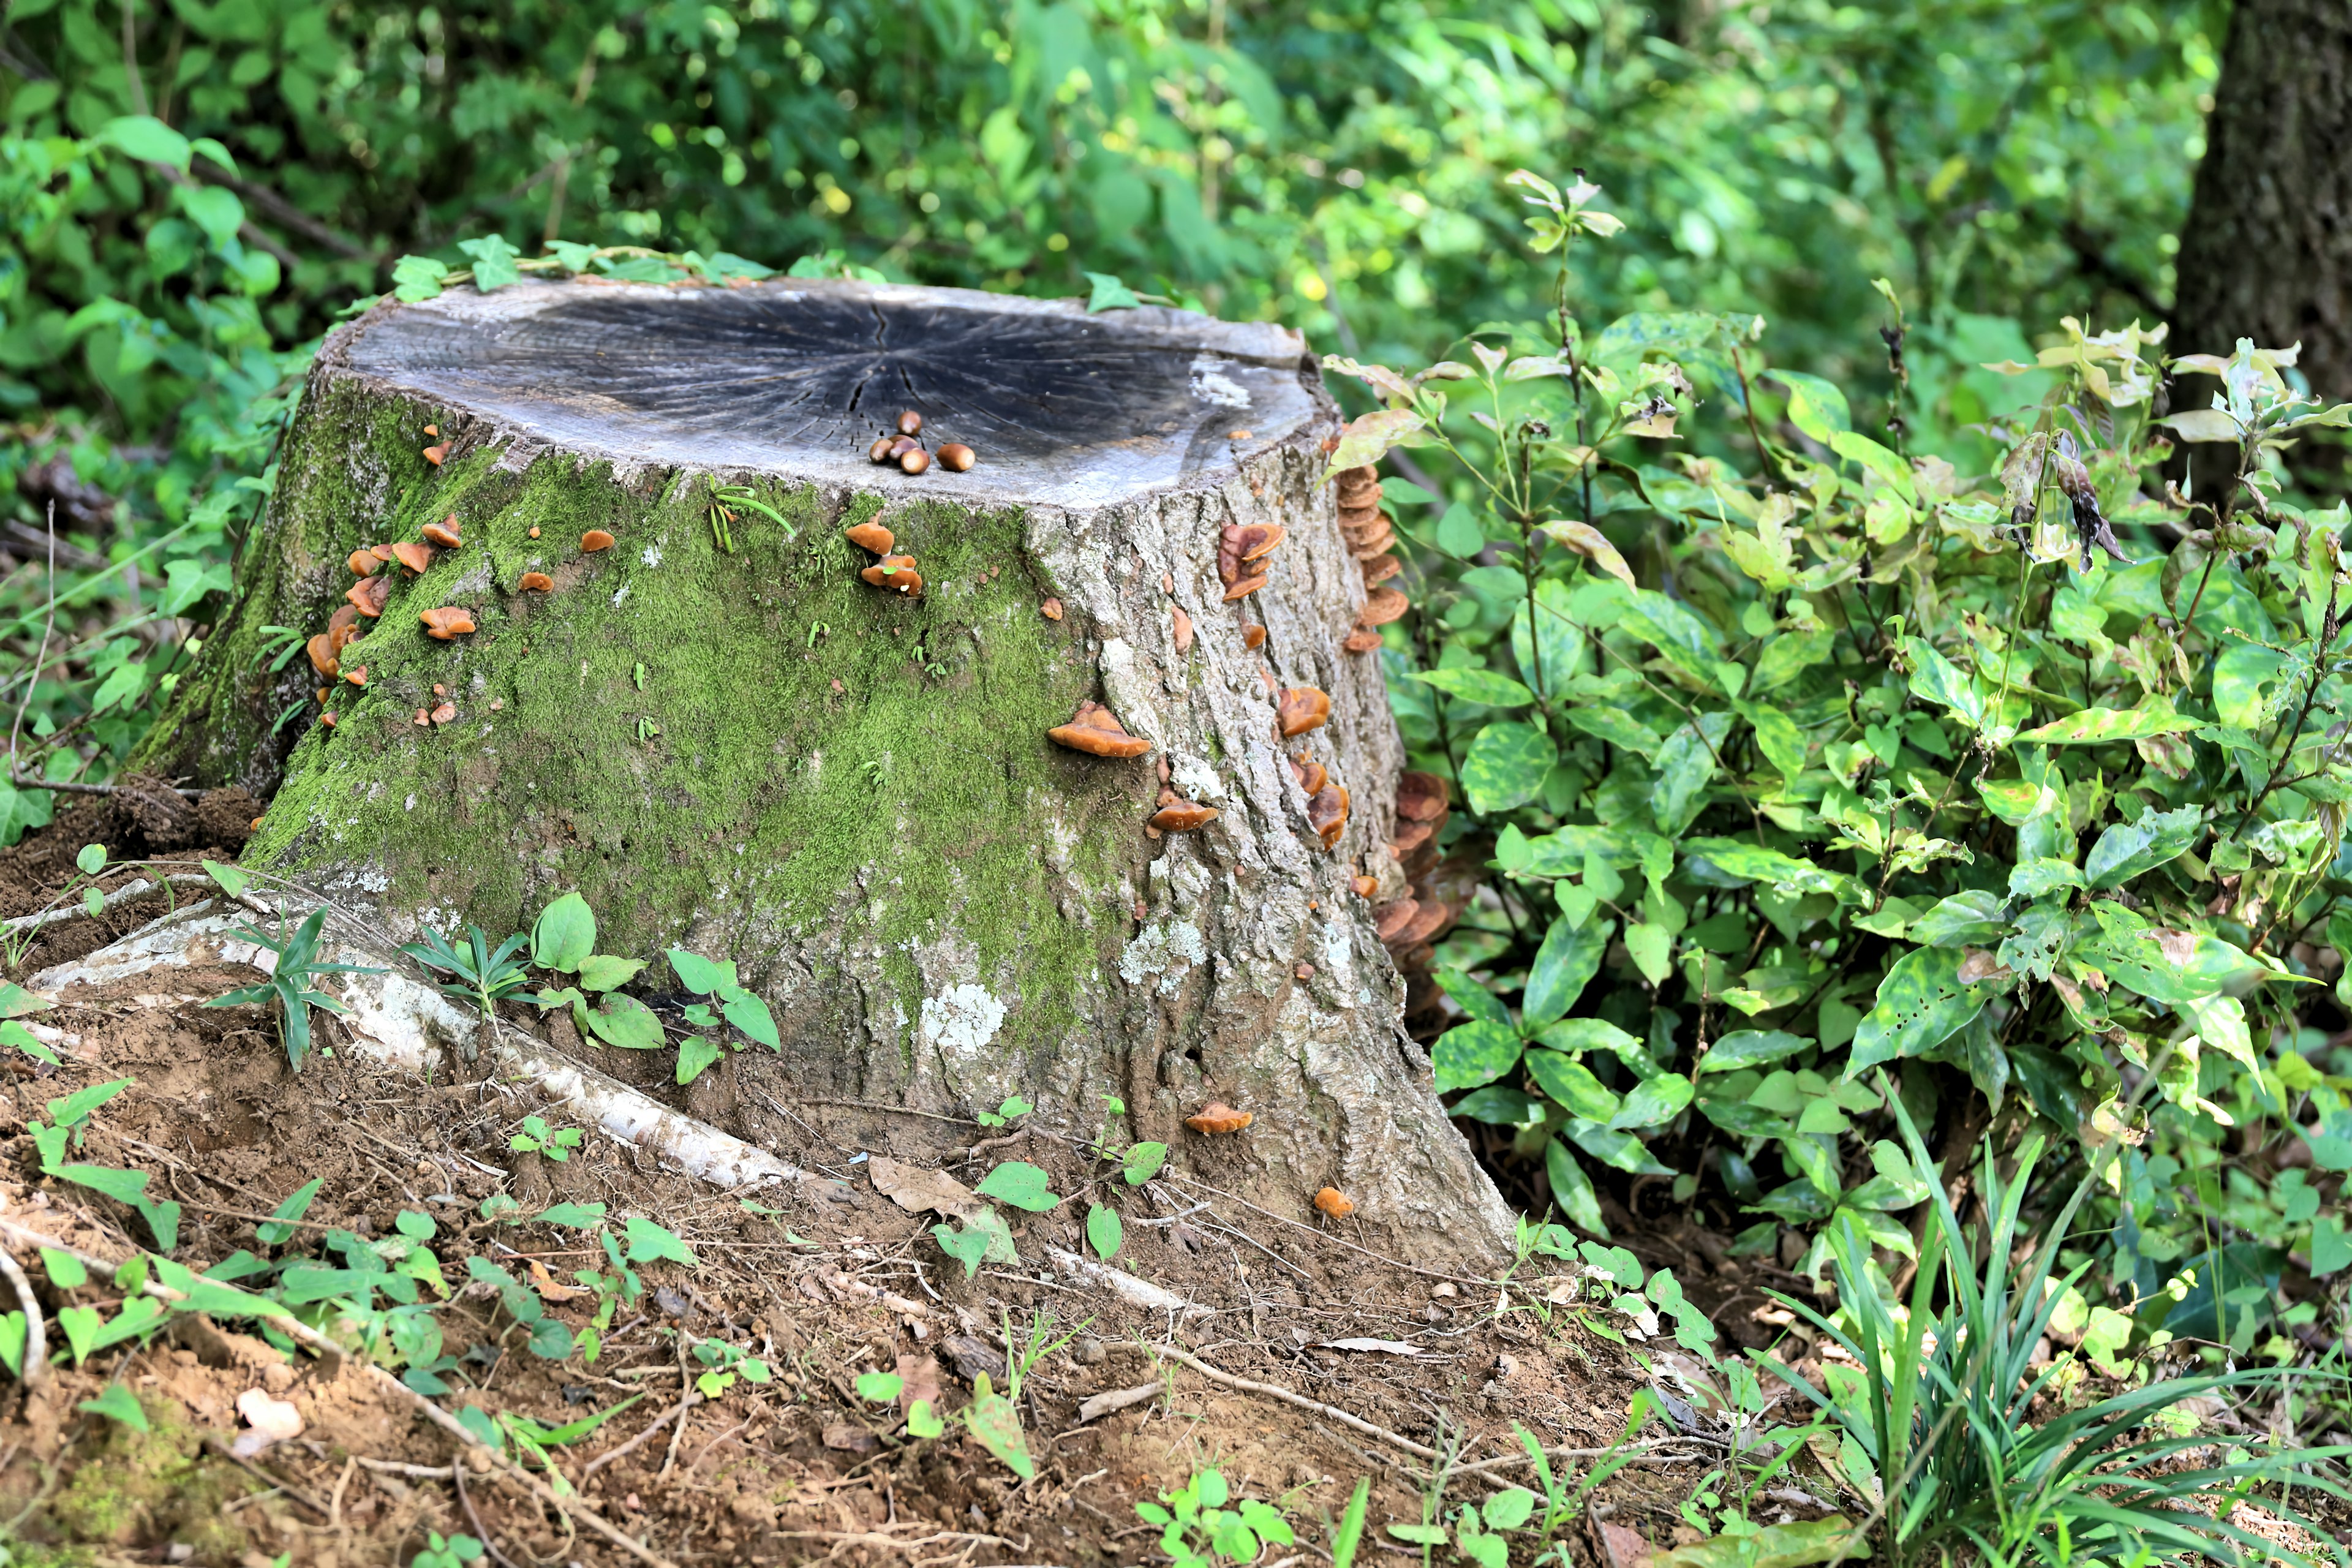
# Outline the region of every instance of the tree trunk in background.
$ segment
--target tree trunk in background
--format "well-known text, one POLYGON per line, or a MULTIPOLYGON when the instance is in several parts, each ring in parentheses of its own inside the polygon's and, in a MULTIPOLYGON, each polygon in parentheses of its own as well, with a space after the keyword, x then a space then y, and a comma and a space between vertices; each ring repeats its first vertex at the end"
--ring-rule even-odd
POLYGON ((2301 367, 2315 391, 2334 401, 2352 397, 2352 6, 2344 0, 2236 0, 2188 223, 2181 237, 2171 350, 2227 355, 2242 336, 2267 347, 2302 343, 2301 367))
POLYGON ((275 794, 247 855, 407 935, 419 921, 516 931, 560 891, 579 889, 600 918, 600 950, 652 961, 647 993, 669 988, 665 946, 734 961, 778 1017, 784 1050, 735 1053, 683 1091, 668 1084, 669 1053, 596 1052, 596 1065, 758 1143, 796 1098, 841 1098, 967 1116, 1018 1092, 1054 1127, 1094 1134, 1107 1093, 1126 1101, 1128 1136, 1169 1142, 1180 1164, 1276 1212, 1304 1218, 1327 1184, 1395 1245, 1463 1260, 1508 1247, 1512 1218, 1433 1094, 1426 1059, 1399 1028, 1401 986, 1350 876, 1404 890, 1390 845, 1402 755, 1376 653, 1342 650, 1367 593, 1321 474, 1335 413, 1297 335, 1155 309, 1111 312, 957 291, 779 281, 735 289, 527 283, 377 308, 328 340, 287 441, 276 499, 241 564, 236 601, 183 682, 145 766, 275 794), (356 582, 345 557, 449 522, 463 538, 415 574, 392 566, 383 615, 341 651, 324 701, 271 727, 322 682, 304 658, 273 676, 263 627, 322 631, 356 582), (924 415, 926 440, 976 447, 977 468, 910 476, 866 454, 905 408, 924 415), (1123 761, 1061 748, 1045 738, 1086 700, 1104 702, 1152 752, 1123 761), (1228 604, 1219 543, 1261 522, 1288 530, 1255 594, 1228 604), (1314 753, 1354 810, 1327 851, 1288 756, 1314 753), (877 558, 844 532, 878 522, 918 563, 919 595, 860 580, 877 558), (1328 692, 1329 722, 1287 742, 1276 736, 1276 689, 1328 692), (1197 832, 1146 833, 1164 784, 1220 814, 1197 832), (792 526, 739 505, 726 549, 709 515, 716 482, 745 486, 792 526), (1212 1098, 1255 1114, 1245 1132, 1208 1139, 1182 1123, 1212 1098), (433 641, 419 615, 461 609, 476 629, 433 641))

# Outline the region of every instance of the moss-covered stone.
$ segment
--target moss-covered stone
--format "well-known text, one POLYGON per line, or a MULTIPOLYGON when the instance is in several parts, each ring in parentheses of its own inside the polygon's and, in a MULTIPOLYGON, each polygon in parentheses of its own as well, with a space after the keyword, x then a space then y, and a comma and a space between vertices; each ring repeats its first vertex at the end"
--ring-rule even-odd
POLYGON ((235 1561, 248 1542, 222 1511, 225 1503, 253 1489, 239 1472, 202 1459, 199 1433, 170 1417, 174 1405, 142 1400, 152 1428, 143 1433, 110 1420, 97 1437, 63 1460, 74 1472, 31 1525, 37 1535, 52 1538, 47 1557, 33 1554, 43 1548, 12 1545, 12 1562, 69 1563, 93 1560, 81 1548, 142 1546, 173 1541, 194 1547, 201 1561, 235 1561))

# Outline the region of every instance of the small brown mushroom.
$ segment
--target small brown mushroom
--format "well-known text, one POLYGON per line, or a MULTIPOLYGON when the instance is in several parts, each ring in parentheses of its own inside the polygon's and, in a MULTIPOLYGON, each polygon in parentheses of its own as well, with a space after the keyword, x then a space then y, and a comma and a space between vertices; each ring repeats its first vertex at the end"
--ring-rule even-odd
POLYGON ((352 684, 363 688, 367 685, 368 667, 362 666, 354 667, 341 672, 343 679, 352 684))
POLYGON ((901 413, 897 421, 897 429, 902 436, 912 437, 919 435, 925 423, 919 411, 907 410, 901 413))
POLYGON ((423 448, 422 455, 426 461, 436 468, 442 466, 449 450, 449 443, 445 441, 423 448))
POLYGON ((1354 1212, 1354 1204, 1334 1187, 1325 1186, 1317 1193, 1313 1200, 1314 1205, 1318 1211, 1334 1219, 1342 1218, 1354 1212))
POLYGON ((423 433, 430 437, 438 437, 440 434, 436 424, 428 424, 423 427, 423 433))
MULTIPOLYGON (((331 621, 328 631, 322 635, 327 638, 330 650, 338 659, 346 646, 358 639, 359 632, 356 624, 356 613, 352 612, 353 621, 341 624, 331 621)), ((342 611, 349 611, 351 606, 345 605, 342 611)))
POLYGON ((891 552, 895 541, 891 531, 876 522, 867 521, 845 529, 845 536, 850 542, 877 555, 887 555, 891 552))
POLYGON ((1178 832, 1196 829, 1215 819, 1219 814, 1217 810, 1187 800, 1176 799, 1163 805, 1149 819, 1149 826, 1163 832, 1178 832))
POLYGON ((1188 652, 1192 641, 1192 624, 1187 612, 1181 606, 1175 606, 1171 613, 1172 638, 1174 648, 1180 655, 1188 652))
POLYGON ((1063 619, 1064 610, 1062 604, 1056 597, 1048 597, 1040 604, 1040 613, 1047 619, 1057 622, 1063 619))
POLYGON ((941 445, 938 450, 938 459, 941 466, 952 471, 962 472, 972 468, 977 459, 973 448, 962 443, 950 442, 941 445))
POLYGON ((1293 760, 1293 770, 1304 793, 1311 798, 1321 791, 1328 782, 1328 772, 1325 766, 1308 755, 1293 760))
POLYGON ((910 554, 885 555, 879 563, 862 569, 860 578, 870 585, 893 588, 904 593, 919 594, 922 581, 916 570, 917 561, 910 554))
POLYGON ((428 635, 437 640, 452 640, 459 635, 472 633, 478 628, 468 611, 462 608, 446 606, 421 612, 419 617, 428 635))
POLYGON ((414 542, 403 542, 391 546, 394 559, 412 574, 420 574, 429 568, 436 552, 427 545, 414 542))
POLYGON ((541 538, 541 527, 534 525, 529 530, 528 538, 536 539, 541 538))
POLYGON ((431 722, 429 713, 426 709, 420 707, 416 711, 414 721, 416 726, 429 728, 431 722))
POLYGON ((1251 625, 1243 628, 1243 639, 1245 648, 1255 650, 1263 645, 1266 637, 1266 628, 1262 625, 1251 625))
POLYGON ((1143 756, 1152 749, 1149 739, 1129 735, 1110 710, 1090 701, 1082 702, 1071 722, 1047 731, 1047 737, 1062 746, 1103 757, 1128 758, 1143 756))
POLYGON ((533 571, 523 574, 519 584, 520 591, 549 592, 554 585, 552 578, 544 573, 533 571))
POLYGON ((463 540, 458 531, 456 514, 452 513, 444 522, 425 524, 421 531, 424 541, 444 549, 456 549, 462 546, 463 540))
POLYGON ((434 724, 442 725, 453 721, 458 715, 455 705, 445 700, 432 710, 429 717, 434 724))
POLYGON ((931 463, 930 454, 917 445, 899 454, 898 465, 908 475, 919 475, 928 470, 931 463))
POLYGON ((331 636, 321 632, 309 638, 306 647, 307 654, 315 670, 320 677, 331 679, 337 673, 337 657, 331 636))
POLYGON ((362 580, 346 592, 345 597, 360 615, 372 618, 380 617, 390 595, 393 584, 388 576, 377 575, 362 580))
POLYGON ((611 548, 615 542, 614 536, 605 530, 593 529, 585 531, 581 537, 580 547, 583 552, 593 553, 611 548))
POLYGON ((1270 579, 1270 574, 1261 573, 1255 575, 1241 579, 1232 584, 1223 596, 1223 602, 1229 603, 1237 601, 1265 586, 1270 579))
POLYGON ((1221 1100, 1213 1100, 1193 1115, 1185 1119, 1185 1125, 1192 1130, 1210 1134, 1223 1134, 1240 1131, 1253 1123, 1253 1113, 1235 1110, 1221 1100))
POLYGON ((1400 775, 1395 795, 1395 808, 1399 818, 1418 821, 1439 821, 1446 816, 1450 807, 1450 786, 1444 777, 1425 772, 1409 771, 1400 775))
POLYGON ((347 561, 348 567, 355 576, 364 577, 373 574, 382 563, 369 549, 360 549, 352 552, 347 561))
POLYGON ((1384 646, 1384 639, 1377 629, 1358 626, 1343 641, 1342 647, 1346 652, 1359 654, 1378 650, 1384 646))
POLYGON ((1402 563, 1392 555, 1383 554, 1363 562, 1363 581, 1368 588, 1381 584, 1402 569, 1402 563))
POLYGON ((353 637, 358 635, 356 626, 360 613, 351 605, 347 605, 336 609, 331 616, 327 626, 330 632, 350 628, 353 637))
POLYGON ((337 725, 337 717, 331 710, 320 713, 320 723, 326 727, 332 728, 337 725))
POLYGON ((1360 898, 1370 899, 1378 889, 1379 882, 1377 878, 1360 875, 1352 879, 1353 889, 1360 898))
POLYGON ((1331 704, 1328 695, 1312 686, 1283 689, 1277 700, 1277 716, 1282 737, 1288 739, 1320 727, 1328 721, 1331 704))
POLYGON ((1421 905, 1412 896, 1405 896, 1375 912, 1376 935, 1385 943, 1408 926, 1417 917, 1421 905))
POLYGON ((1368 627, 1381 626, 1399 619, 1410 607, 1411 601, 1400 589, 1383 586, 1373 590, 1369 594, 1358 617, 1358 625, 1368 627))
POLYGON ((1336 848, 1349 813, 1349 796, 1346 787, 1335 784, 1328 784, 1310 798, 1308 805, 1308 823, 1315 828, 1327 850, 1336 848))

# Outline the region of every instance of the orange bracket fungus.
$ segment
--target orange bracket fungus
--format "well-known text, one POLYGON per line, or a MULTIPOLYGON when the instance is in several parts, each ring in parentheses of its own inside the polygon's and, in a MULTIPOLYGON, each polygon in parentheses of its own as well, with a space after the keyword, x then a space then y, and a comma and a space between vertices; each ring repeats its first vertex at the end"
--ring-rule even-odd
POLYGON ((1382 555, 1363 563, 1363 580, 1368 587, 1377 585, 1402 570, 1402 563, 1393 555, 1382 555))
POLYGON ((367 683, 368 669, 362 665, 342 671, 342 679, 352 684, 364 688, 367 683))
POLYGON ((1243 640, 1245 647, 1254 651, 1262 647, 1266 637, 1266 628, 1261 625, 1251 625, 1243 629, 1243 640))
POLYGON ((1452 919, 1453 912, 1450 907, 1442 901, 1432 899, 1417 900, 1416 913, 1401 929, 1382 938, 1383 944, 1395 952, 1408 950, 1431 938, 1452 919))
POLYGON ((308 657, 317 673, 322 678, 332 679, 337 672, 337 654, 330 633, 320 633, 309 638, 306 647, 308 657))
POLYGON ((1222 1134, 1236 1132, 1247 1128, 1255 1119, 1252 1113, 1235 1110, 1219 1100, 1210 1102, 1195 1114, 1185 1119, 1185 1125, 1195 1131, 1211 1134, 1222 1134))
POLYGON ((331 710, 321 712, 320 721, 322 725, 331 728, 336 727, 337 721, 337 716, 331 710))
POLYGON ((1328 1216, 1336 1219, 1344 1217, 1353 1212, 1355 1205, 1336 1188, 1326 1186, 1318 1192, 1313 1201, 1316 1208, 1328 1216))
POLYGON ((348 558, 347 563, 352 573, 356 576, 364 577, 373 574, 382 563, 369 549, 354 550, 348 558))
POLYGON ((937 454, 940 464, 951 471, 960 472, 968 471, 977 461, 976 454, 971 447, 957 442, 949 442, 940 446, 937 454))
POLYGON ((1308 805, 1308 818, 1327 850, 1336 847, 1349 813, 1349 795, 1345 786, 1328 784, 1310 798, 1308 805))
POLYGON ((1384 944, 1390 942, 1413 921, 1420 912, 1421 906, 1416 898, 1407 895, 1376 911, 1374 916, 1376 934, 1384 944))
POLYGON ((1324 766, 1310 756, 1302 756, 1290 760, 1293 773, 1307 796, 1312 797, 1323 789, 1328 782, 1328 773, 1324 766))
POLYGON ((1381 626, 1400 619, 1410 606, 1410 601, 1401 590, 1391 587, 1377 587, 1370 593, 1359 616, 1358 625, 1368 627, 1381 626))
POLYGON ((463 540, 457 530, 456 514, 452 513, 444 522, 425 524, 421 531, 425 541, 444 549, 457 549, 462 545, 463 540))
POLYGON ((1342 643, 1343 650, 1351 653, 1363 653, 1376 650, 1384 646, 1384 640, 1380 632, 1374 629, 1360 627, 1350 632, 1342 643))
POLYGON ((437 468, 443 465, 449 449, 449 443, 445 441, 425 447, 421 454, 427 462, 437 468))
POLYGON ((1188 652, 1192 642, 1192 624, 1189 616, 1180 605, 1171 611, 1171 624, 1173 646, 1179 654, 1188 652))
POLYGON ((591 529, 581 535, 580 547, 583 552, 592 553, 609 549, 615 542, 614 535, 601 529, 591 529))
POLYGON ((1083 701, 1070 723, 1048 730, 1047 738, 1065 747, 1101 757, 1129 758, 1143 756, 1152 749, 1150 740, 1130 735, 1113 713, 1102 705, 1083 701))
POLYGON ((415 713, 414 722, 417 727, 429 728, 431 722, 429 713, 426 709, 420 707, 415 713))
POLYGON ((885 555, 878 564, 865 568, 860 574, 862 580, 871 585, 893 588, 903 594, 919 595, 924 584, 916 568, 916 559, 909 554, 885 555))
POLYGON ((1223 602, 1230 603, 1237 601, 1255 592, 1265 585, 1270 580, 1270 574, 1261 573, 1230 584, 1223 598, 1223 602))
POLYGON ((391 547, 394 559, 412 574, 421 574, 429 568, 436 553, 431 547, 415 542, 402 542, 391 547))
POLYGON ((379 575, 363 579, 347 591, 344 596, 360 615, 372 618, 379 617, 382 614, 393 585, 389 577, 379 575))
POLYGON ((1040 604, 1040 613, 1047 619, 1057 622, 1063 619, 1064 608, 1057 597, 1048 597, 1040 604))
POLYGON ((1449 812, 1450 786, 1444 777, 1424 772, 1409 771, 1400 776, 1395 796, 1395 807, 1399 818, 1421 822, 1442 822, 1449 812))
POLYGON ((1358 875, 1351 879, 1354 890, 1359 897, 1369 900, 1378 889, 1378 879, 1370 876, 1358 875))
POLYGON ((520 591, 551 592, 554 585, 552 579, 546 574, 534 571, 524 573, 520 580, 519 587, 520 591))
POLYGON ((462 608, 446 606, 422 612, 419 617, 428 635, 438 640, 448 641, 458 636, 475 631, 476 625, 469 613, 462 608))
POLYGON ((1288 739, 1320 727, 1327 722, 1330 712, 1330 698, 1320 689, 1309 687, 1282 689, 1278 699, 1277 712, 1281 736, 1288 739))
POLYGON ((894 534, 887 528, 871 521, 857 524, 845 530, 845 536, 850 542, 877 555, 887 555, 891 552, 895 541, 894 534))
POLYGON ((1219 814, 1216 809, 1181 799, 1175 799, 1161 806, 1149 820, 1149 826, 1163 832, 1179 832, 1194 830, 1215 819, 1219 814))

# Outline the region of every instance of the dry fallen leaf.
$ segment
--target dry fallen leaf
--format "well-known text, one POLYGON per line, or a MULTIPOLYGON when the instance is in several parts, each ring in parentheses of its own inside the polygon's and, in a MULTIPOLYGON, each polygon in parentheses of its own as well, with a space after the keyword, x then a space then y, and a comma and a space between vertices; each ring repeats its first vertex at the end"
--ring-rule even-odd
POLYGON ((871 1452, 879 1446, 875 1435, 862 1427, 845 1422, 838 1422, 824 1427, 823 1434, 823 1443, 828 1448, 862 1454, 871 1452))
POLYGON ((936 1213, 965 1221, 986 1206, 971 1189, 944 1173, 875 1156, 868 1161, 869 1176, 875 1189, 909 1213, 936 1213))
POLYGON ((566 1286, 554 1279, 541 1261, 534 1259, 530 1263, 529 1269, 533 1289, 544 1300, 560 1302, 585 1293, 583 1288, 575 1286, 566 1286))

